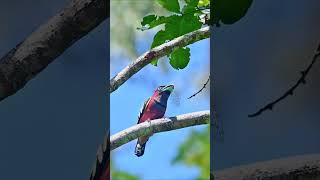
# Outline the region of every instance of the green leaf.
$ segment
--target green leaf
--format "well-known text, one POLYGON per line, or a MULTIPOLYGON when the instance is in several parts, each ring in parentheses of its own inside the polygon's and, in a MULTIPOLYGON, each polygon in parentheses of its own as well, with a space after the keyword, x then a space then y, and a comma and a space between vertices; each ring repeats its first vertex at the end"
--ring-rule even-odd
MULTIPOLYGON (((161 31, 158 31, 154 37, 153 42, 151 46, 151 48, 153 48, 162 44, 166 42, 166 40, 169 40, 170 38, 170 34, 169 34, 163 30, 159 30, 161 31)), ((155 66, 157 66, 158 59, 153 59, 150 64, 151 64, 155 66)))
POLYGON ((175 38, 188 33, 196 30, 201 28, 202 24, 200 21, 199 17, 195 16, 192 14, 185 14, 181 16, 178 16, 176 15, 168 17, 167 22, 165 25, 165 31, 170 35, 168 36, 172 39, 168 39, 171 40, 175 38))
POLYGON ((149 15, 144 17, 142 22, 141 23, 142 26, 146 26, 145 25, 149 24, 157 19, 157 16, 155 15, 149 15))
MULTIPOLYGON (((172 15, 168 17, 156 18, 155 19, 155 16, 148 15, 150 16, 144 18, 142 25, 150 25, 150 27, 152 27, 159 24, 160 23, 165 23, 165 29, 158 32, 156 34, 153 39, 153 41, 151 45, 151 49, 173 39, 180 36, 185 34, 196 30, 201 28, 202 24, 200 21, 199 17, 194 15, 194 13, 190 13, 188 14, 176 15, 172 15)), ((186 67, 189 61, 190 51, 188 47, 187 49, 183 49, 176 52, 179 53, 184 53, 181 55, 186 55, 186 50, 188 50, 188 58, 183 58, 183 61, 177 61, 176 63, 176 58, 175 54, 168 55, 173 57, 172 64, 170 65, 176 69, 182 69, 186 67)), ((153 59, 150 64, 157 66, 158 59, 153 59)), ((191 4, 196 2, 192 0, 191 4)))
POLYGON ((149 63, 155 66, 157 66, 158 60, 159 59, 154 59, 149 63))
POLYGON ((199 17, 192 14, 185 14, 187 15, 183 15, 181 21, 179 25, 180 27, 179 26, 180 31, 179 36, 196 30, 201 28, 202 24, 200 21, 199 17))
POLYGON ((153 41, 151 47, 152 48, 153 48, 162 44, 167 40, 169 40, 171 38, 169 32, 168 34, 165 30, 161 30, 157 32, 153 39, 153 41))
POLYGON ((184 69, 188 64, 190 60, 190 48, 186 47, 187 48, 180 48, 173 51, 170 55, 169 60, 170 58, 170 63, 173 68, 178 70, 180 69, 184 69))
MULTIPOLYGON (((210 0, 199 0, 198 6, 201 7, 210 5, 210 0)), ((213 0, 213 1, 214 1, 215 0, 213 0)))
POLYGON ((232 24, 236 22, 242 18, 247 12, 252 3, 252 0, 214 0, 213 3, 213 21, 216 25, 220 21, 225 24, 232 24))
POLYGON ((182 9, 182 13, 185 14, 192 13, 193 14, 197 12, 201 12, 202 11, 198 11, 195 6, 187 4, 188 5, 185 5, 182 9))
POLYGON ((156 2, 164 8, 168 10, 169 11, 177 13, 180 13, 180 8, 178 0, 156 0, 156 2))
MULTIPOLYGON (((185 14, 181 16, 175 15, 170 16, 166 18, 165 30, 161 30, 155 34, 151 47, 152 48, 153 48, 173 39, 180 36, 193 31, 201 28, 202 24, 199 19, 199 17, 195 16, 192 14, 185 14)), ((171 63, 171 59, 170 62, 171 66, 176 69, 182 69, 186 67, 189 61, 190 51, 189 53, 189 48, 185 49, 179 48, 183 50, 179 50, 175 53, 182 53, 182 55, 186 55, 186 50, 188 50, 188 58, 184 58, 180 63, 180 61, 176 61, 177 59, 176 55, 174 54, 175 50, 169 57, 173 57, 172 65, 171 63)), ((157 66, 157 59, 153 59, 151 63, 152 65, 157 66)))
POLYGON ((185 1, 187 4, 188 5, 195 7, 198 5, 199 1, 200 0, 185 0, 185 1))
POLYGON ((144 30, 151 29, 166 22, 166 17, 162 16, 150 15, 144 17, 141 23, 142 27, 140 28, 136 28, 143 31, 144 30))

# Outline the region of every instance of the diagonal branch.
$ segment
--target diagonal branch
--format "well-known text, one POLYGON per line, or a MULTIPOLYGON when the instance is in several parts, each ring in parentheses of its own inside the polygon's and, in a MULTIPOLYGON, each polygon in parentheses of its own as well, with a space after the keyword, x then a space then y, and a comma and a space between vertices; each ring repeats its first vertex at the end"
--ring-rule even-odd
POLYGON ((193 43, 210 37, 210 31, 209 27, 205 27, 176 38, 168 42, 154 48, 146 52, 129 65, 122 70, 115 76, 110 80, 110 90, 109 88, 110 93, 111 93, 116 90, 131 77, 140 70, 147 65, 154 59, 156 59, 162 57, 171 53, 174 49, 187 46, 188 45, 193 43))
POLYGON ((215 177, 211 179, 218 180, 231 180, 235 179, 242 180, 270 179, 320 179, 320 154, 309 154, 307 155, 303 155, 285 158, 277 159, 246 165, 235 167, 217 171, 210 174, 215 177))
POLYGON ((210 74, 207 80, 201 89, 199 90, 195 93, 186 99, 189 99, 193 97, 194 97, 205 89, 207 85, 210 80, 210 74))
POLYGON ((0 59, 0 101, 13 94, 25 86, 26 83, 44 69, 68 48, 78 40, 87 34, 107 18, 109 9, 109 3, 105 0, 73 0, 68 7, 65 8, 49 20, 13 49, 0 59))
POLYGON ((301 76, 294 85, 281 96, 275 100, 269 103, 254 113, 253 114, 249 114, 248 117, 255 117, 259 115, 265 111, 268 110, 272 110, 275 105, 279 102, 283 100, 294 93, 294 90, 302 84, 306 84, 306 77, 316 61, 317 61, 319 56, 320 56, 320 44, 319 46, 316 53, 313 57, 312 61, 311 62, 305 70, 301 71, 301 76))
POLYGON ((210 121, 210 112, 208 111, 198 111, 200 112, 195 112, 176 116, 174 117, 158 119, 136 125, 117 133, 114 135, 110 137, 110 150, 113 150, 139 137, 156 133, 178 129, 193 126, 205 124, 208 124, 210 121))

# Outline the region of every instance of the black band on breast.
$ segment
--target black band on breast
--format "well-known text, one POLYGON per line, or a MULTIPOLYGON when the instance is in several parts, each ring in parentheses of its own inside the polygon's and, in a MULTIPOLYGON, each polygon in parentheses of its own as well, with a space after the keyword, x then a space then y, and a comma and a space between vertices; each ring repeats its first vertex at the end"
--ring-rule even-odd
POLYGON ((155 103, 158 104, 163 107, 166 108, 166 105, 164 105, 158 101, 154 100, 155 103))

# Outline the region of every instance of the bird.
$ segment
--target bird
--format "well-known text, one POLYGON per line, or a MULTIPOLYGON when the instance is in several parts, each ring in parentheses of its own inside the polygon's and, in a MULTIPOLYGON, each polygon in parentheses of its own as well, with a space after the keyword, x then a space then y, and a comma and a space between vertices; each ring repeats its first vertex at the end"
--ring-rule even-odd
MULTIPOLYGON (((164 86, 164 85, 158 87, 154 92, 152 96, 145 101, 142 107, 138 116, 138 120, 137 124, 156 119, 163 118, 166 110, 167 108, 167 102, 170 95, 174 89, 174 85, 170 84, 172 85, 168 85, 164 86)), ((138 138, 135 148, 135 155, 139 157, 143 155, 144 153, 146 144, 148 140, 151 135, 147 135, 149 136, 142 136, 138 138)))

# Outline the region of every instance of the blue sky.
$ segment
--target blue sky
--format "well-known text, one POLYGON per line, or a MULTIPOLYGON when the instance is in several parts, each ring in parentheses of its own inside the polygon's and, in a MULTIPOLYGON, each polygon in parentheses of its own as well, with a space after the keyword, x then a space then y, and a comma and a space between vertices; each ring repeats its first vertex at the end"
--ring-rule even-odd
MULTIPOLYGON (((173 69, 169 64, 167 58, 161 59, 162 63, 159 63, 159 67, 148 65, 140 71, 124 84, 116 91, 111 94, 110 101, 111 108, 110 113, 111 118, 110 123, 111 134, 118 132, 136 124, 138 114, 143 102, 152 95, 153 91, 159 86, 165 84, 175 84, 175 90, 169 99, 167 111, 165 116, 173 116, 186 113, 210 109, 209 98, 207 90, 190 100, 186 99, 200 88, 194 82, 198 82, 200 77, 209 76, 209 53, 207 53, 209 49, 209 40, 204 40, 189 46, 191 49, 191 58, 187 68, 178 71, 173 69), (163 63, 168 63, 168 68, 165 73, 164 70, 163 63)), ((191 129, 202 129, 206 126, 200 126, 198 127, 187 128, 174 131, 161 133, 153 135, 148 142, 144 156, 139 158, 134 155, 135 140, 115 150, 111 155, 114 163, 120 169, 140 176, 144 179, 151 180, 161 176, 164 179, 194 179, 200 173, 196 168, 179 165, 171 165, 171 160, 175 157, 178 147, 188 135, 191 129)), ((152 37, 148 36, 144 39, 138 40, 136 48, 139 53, 147 51, 151 43, 152 37)), ((123 68, 131 62, 129 61, 122 61, 113 58, 112 61, 118 61, 112 69, 110 76, 112 77, 123 68)), ((111 57, 117 57, 112 54, 113 50, 111 48, 111 57)))

